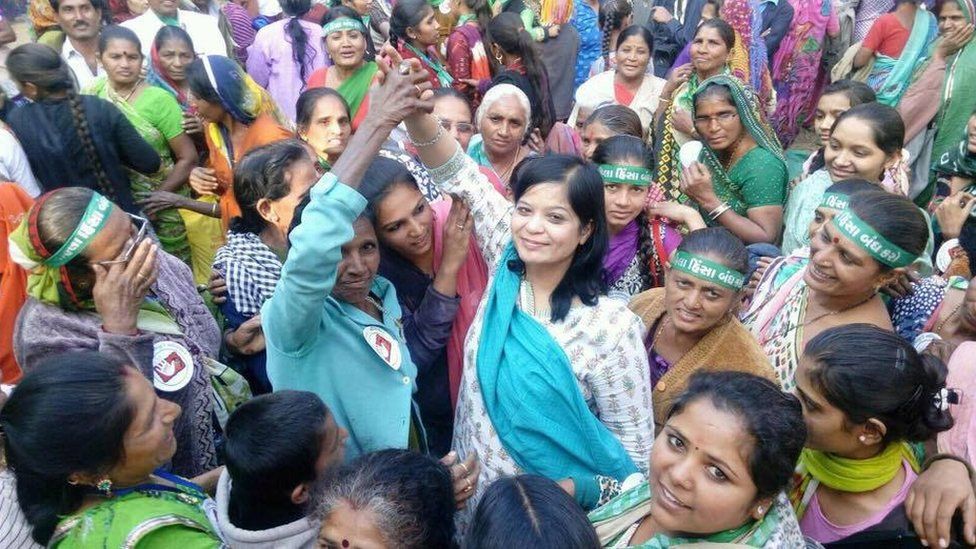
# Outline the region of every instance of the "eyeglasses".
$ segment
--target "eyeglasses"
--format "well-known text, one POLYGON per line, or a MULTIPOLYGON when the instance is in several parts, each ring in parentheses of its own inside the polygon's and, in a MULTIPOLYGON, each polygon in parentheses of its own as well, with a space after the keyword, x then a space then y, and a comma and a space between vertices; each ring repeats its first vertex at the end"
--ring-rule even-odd
POLYGON ((119 259, 112 260, 98 261, 93 263, 103 266, 107 266, 127 263, 132 257, 136 248, 145 238, 148 232, 149 225, 149 221, 145 218, 131 214, 128 214, 134 225, 138 228, 134 237, 130 238, 129 243, 119 259))
POLYGON ((475 128, 473 124, 468 123, 460 122, 455 123, 449 120, 443 120, 443 118, 440 122, 442 127, 447 131, 451 131, 452 127, 456 127, 458 132, 467 134, 469 133, 473 134, 475 132, 475 128))
POLYGON ((718 121, 720 125, 725 125, 738 117, 738 113, 734 111, 730 111, 711 116, 696 116, 694 119, 694 124, 696 125, 710 126, 713 121, 718 121))

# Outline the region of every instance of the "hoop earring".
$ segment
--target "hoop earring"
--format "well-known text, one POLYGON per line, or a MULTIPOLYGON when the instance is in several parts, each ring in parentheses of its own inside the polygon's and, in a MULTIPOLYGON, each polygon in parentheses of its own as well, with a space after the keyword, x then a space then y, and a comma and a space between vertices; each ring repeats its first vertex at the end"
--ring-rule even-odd
POLYGON ((496 53, 495 56, 495 58, 500 65, 504 65, 503 60, 503 56, 500 54, 496 53))

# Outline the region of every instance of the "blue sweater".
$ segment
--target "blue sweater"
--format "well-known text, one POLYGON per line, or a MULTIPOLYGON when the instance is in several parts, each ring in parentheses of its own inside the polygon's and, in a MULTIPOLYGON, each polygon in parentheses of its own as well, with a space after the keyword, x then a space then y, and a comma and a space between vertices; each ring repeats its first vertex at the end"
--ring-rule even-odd
POLYGON ((382 449, 407 447, 417 372, 406 346, 402 331, 401 312, 393 285, 377 276, 371 291, 381 298, 385 312, 381 323, 358 308, 331 297, 341 257, 341 246, 353 238, 353 223, 366 206, 366 200, 356 191, 338 182, 329 172, 310 191, 311 200, 304 210, 301 222, 290 234, 291 247, 273 296, 262 306, 262 323, 267 345, 267 372, 274 389, 310 390, 320 396, 333 413, 337 423, 349 432, 345 456, 347 461, 365 453, 382 449))

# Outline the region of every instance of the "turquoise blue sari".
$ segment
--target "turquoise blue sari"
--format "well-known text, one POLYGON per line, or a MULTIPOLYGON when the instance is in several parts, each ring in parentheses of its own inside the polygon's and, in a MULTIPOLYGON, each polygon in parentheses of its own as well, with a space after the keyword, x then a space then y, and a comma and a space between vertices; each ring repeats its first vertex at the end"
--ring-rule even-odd
POLYGON ((929 11, 919 8, 916 13, 910 36, 901 54, 897 60, 879 53, 875 52, 875 63, 867 82, 876 92, 878 102, 894 107, 898 105, 899 101, 911 82, 914 71, 919 62, 925 58, 937 33, 937 24, 936 19, 929 11))
POLYGON ((596 504, 596 474, 622 480, 638 470, 620 442, 589 409, 582 395, 566 354, 545 328, 517 306, 521 276, 508 266, 518 256, 510 243, 501 258, 487 300, 477 360, 477 374, 487 412, 504 448, 524 471, 557 480, 572 477, 577 483, 577 500, 584 506, 596 504))

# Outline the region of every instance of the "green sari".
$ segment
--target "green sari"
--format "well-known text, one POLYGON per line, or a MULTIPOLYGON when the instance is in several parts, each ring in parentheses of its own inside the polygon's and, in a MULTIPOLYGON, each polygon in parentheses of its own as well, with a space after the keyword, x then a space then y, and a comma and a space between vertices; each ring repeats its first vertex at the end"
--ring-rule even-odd
MULTIPOLYGON (((182 111, 175 99, 164 90, 150 86, 146 88, 132 105, 118 94, 109 85, 106 77, 100 77, 85 92, 111 102, 119 109, 148 144, 159 154, 161 161, 160 170, 149 176, 127 169, 133 194, 138 197, 157 190, 172 170, 174 163, 167 137, 161 129, 150 120, 153 116, 165 111, 163 103, 172 103, 172 111, 179 114, 180 119, 179 133, 173 134, 175 127, 171 127, 168 133, 173 137, 182 133, 182 111)), ((153 228, 164 250, 191 266, 191 251, 186 228, 182 217, 176 207, 156 212, 151 219, 153 228)), ((189 192, 185 184, 176 193, 189 197, 189 192)))
POLYGON ((346 101, 350 109, 352 126, 355 130, 364 118, 369 108, 368 92, 378 70, 376 62, 367 62, 338 86, 337 91, 346 101))
MULTIPOLYGON (((728 75, 718 75, 703 81, 695 92, 695 98, 714 84, 728 88, 742 125, 758 145, 748 152, 726 171, 714 152, 706 145, 702 149, 698 160, 707 166, 712 175, 714 192, 720 201, 727 202, 738 215, 745 216, 750 208, 774 205, 782 206, 785 202, 788 172, 782 148, 774 132, 763 120, 755 95, 737 79, 728 75)), ((690 115, 695 118, 694 104, 690 115)), ((709 224, 718 224, 715 220, 709 224)))
MULTIPOLYGON (((936 126, 938 130, 934 140, 931 165, 934 172, 942 164, 949 163, 952 152, 960 145, 960 136, 964 136, 969 118, 973 111, 973 99, 976 95, 976 41, 971 39, 966 45, 946 61, 946 69, 942 92, 940 109, 936 116, 936 126)), ((968 24, 973 24, 976 12, 973 0, 956 0, 966 19, 968 24)), ((931 197, 935 180, 931 177, 929 186, 919 199, 927 199, 931 197)))
POLYGON ((790 509, 781 501, 777 501, 760 521, 751 520, 737 528, 695 538, 683 537, 671 537, 664 534, 657 534, 640 545, 628 546, 629 539, 633 534, 632 527, 649 515, 652 495, 649 483, 643 482, 637 486, 621 493, 605 504, 589 513, 588 518, 596 530, 602 546, 607 548, 626 547, 637 547, 643 549, 661 549, 693 543, 733 543, 756 547, 787 547, 802 543, 802 536, 790 509))

